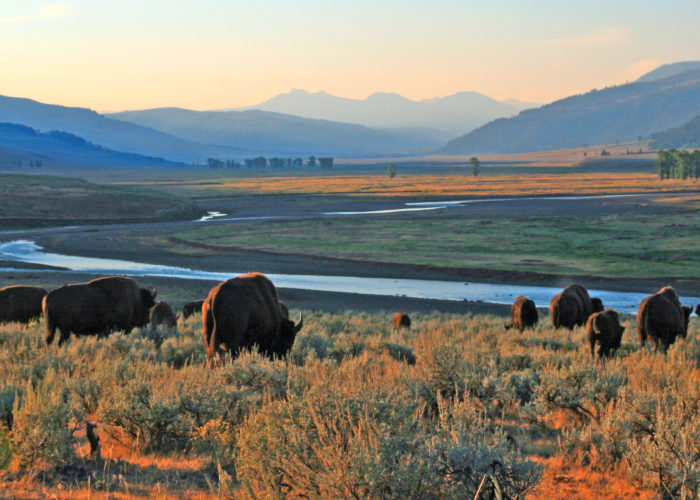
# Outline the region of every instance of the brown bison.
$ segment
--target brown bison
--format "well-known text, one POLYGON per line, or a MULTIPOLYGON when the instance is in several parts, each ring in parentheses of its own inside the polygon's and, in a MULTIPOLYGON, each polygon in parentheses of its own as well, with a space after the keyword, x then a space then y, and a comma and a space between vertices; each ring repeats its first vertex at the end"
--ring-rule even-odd
POLYGON ((518 328, 521 332, 526 328, 535 326, 538 321, 538 312, 533 301, 523 296, 519 296, 515 301, 511 309, 511 323, 506 326, 506 330, 513 328, 518 328))
POLYGON ((610 308, 601 312, 597 312, 591 315, 586 324, 587 335, 590 346, 591 358, 594 358, 594 353, 596 342, 599 346, 598 353, 599 358, 605 356, 612 357, 620 346, 622 337, 625 327, 620 325, 617 312, 610 308))
POLYGON ((643 347, 648 336, 657 351, 660 345, 664 353, 672 343, 673 344, 678 336, 686 337, 690 315, 692 311, 691 307, 681 305, 678 295, 672 287, 664 287, 657 293, 643 299, 638 309, 636 322, 638 336, 643 347))
POLYGON ((399 329, 403 328, 410 329, 411 325, 411 319, 406 313, 402 312, 397 312, 393 318, 393 324, 395 329, 399 329))
POLYGON ((153 331, 161 325, 170 330, 176 328, 177 324, 177 319, 170 306, 165 302, 156 302, 156 304, 150 308, 150 327, 153 331))
POLYGON ((584 325, 592 313, 603 311, 602 301, 597 298, 591 299, 587 291, 583 286, 577 284, 573 284, 568 286, 552 298, 550 304, 550 317, 555 328, 565 327, 571 329, 578 325, 584 325))
POLYGON ((141 288, 133 279, 122 277, 106 277, 96 279, 87 283, 66 285, 47 294, 43 300, 42 307, 45 324, 47 345, 52 343, 55 335, 56 329, 60 330, 59 346, 67 339, 72 332, 78 335, 108 335, 111 331, 121 330, 128 334, 135 327, 143 327, 149 322, 149 310, 155 303, 156 292, 141 288))
POLYGON ((41 317, 42 311, 42 301, 47 292, 45 289, 39 287, 18 285, 16 286, 10 286, 0 289, 0 323, 9 322, 18 322, 27 323, 33 319, 41 317))
POLYGON ((193 315, 201 313, 202 307, 204 300, 193 301, 186 303, 182 306, 181 312, 181 316, 184 320, 193 315))
POLYGON ((297 334, 303 326, 303 319, 301 315, 297 326, 283 315, 276 289, 267 277, 259 273, 251 273, 227 280, 212 288, 202 308, 203 335, 208 357, 211 362, 217 353, 226 350, 236 356, 241 349, 257 346, 259 351, 269 356, 285 356, 291 348, 297 334))

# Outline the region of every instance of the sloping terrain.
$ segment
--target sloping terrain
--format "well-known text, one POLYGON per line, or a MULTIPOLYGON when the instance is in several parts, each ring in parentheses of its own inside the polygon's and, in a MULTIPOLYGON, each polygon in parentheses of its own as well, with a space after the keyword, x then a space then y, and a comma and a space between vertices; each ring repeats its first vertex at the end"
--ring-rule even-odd
POLYGON ((700 113, 688 122, 678 127, 675 127, 652 135, 652 139, 650 145, 653 148, 691 148, 700 147, 700 113))

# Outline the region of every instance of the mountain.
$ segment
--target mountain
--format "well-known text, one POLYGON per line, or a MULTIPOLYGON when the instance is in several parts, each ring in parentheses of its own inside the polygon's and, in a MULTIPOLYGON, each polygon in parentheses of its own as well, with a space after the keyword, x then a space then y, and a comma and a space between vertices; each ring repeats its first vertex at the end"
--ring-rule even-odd
POLYGON ((680 126, 658 133, 653 134, 651 138, 650 147, 655 149, 670 148, 700 148, 700 115, 697 115, 688 122, 680 126))
POLYGON ((619 141, 637 140, 639 136, 647 136, 654 132, 683 124, 700 112, 700 69, 648 82, 636 82, 592 91, 582 95, 572 96, 538 108, 523 111, 515 117, 498 119, 451 141, 438 151, 443 154, 515 153, 519 152, 549 150, 576 147, 586 144, 604 144, 619 141))
POLYGON ((43 166, 147 166, 170 166, 176 164, 160 158, 149 157, 136 154, 114 151, 91 143, 80 137, 68 133, 57 131, 42 133, 32 128, 22 125, 8 123, 0 123, 0 167, 14 167, 20 164, 25 167, 29 167, 33 163, 40 161, 43 166))
POLYGON ((450 96, 414 101, 394 93, 376 93, 363 100, 338 97, 324 92, 311 93, 304 90, 295 89, 288 93, 281 94, 257 105, 239 109, 244 110, 255 109, 295 115, 304 117, 359 124, 370 127, 389 128, 415 127, 434 128, 452 136, 465 133, 495 118, 512 116, 518 113, 526 103, 516 103, 500 102, 484 95, 474 92, 461 92, 450 96))
POLYGON ((637 79, 637 82, 650 82, 660 80, 687 72, 700 70, 700 61, 686 61, 684 62, 677 62, 663 65, 649 72, 637 79))
POLYGON ((543 104, 514 99, 510 98, 500 102, 502 102, 511 106, 512 106, 520 111, 533 108, 539 107, 543 104))
POLYGON ((122 121, 109 118, 89 109, 45 104, 28 99, 0 96, 0 122, 21 124, 42 131, 59 130, 79 136, 93 143, 115 150, 185 162, 205 161, 208 156, 228 157, 236 157, 249 153, 238 149, 194 143, 158 131, 122 121))
POLYGON ((447 140, 445 134, 430 129, 412 128, 390 130, 374 129, 359 125, 307 118, 278 113, 257 110, 241 111, 195 111, 178 108, 161 108, 141 111, 128 111, 108 115, 113 118, 155 129, 190 141, 248 148, 263 151, 267 154, 292 155, 321 155, 366 156, 392 154, 417 153, 434 149, 447 140))

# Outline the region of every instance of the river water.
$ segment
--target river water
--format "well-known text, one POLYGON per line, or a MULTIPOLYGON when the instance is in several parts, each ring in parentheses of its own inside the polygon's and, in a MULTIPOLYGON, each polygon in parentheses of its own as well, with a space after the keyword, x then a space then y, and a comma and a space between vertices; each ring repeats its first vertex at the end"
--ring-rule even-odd
MULTIPOLYGON (((478 301, 500 304, 512 304, 517 296, 524 295, 533 300, 538 307, 548 307, 550 299, 561 289, 550 287, 477 283, 469 283, 450 281, 358 277, 316 275, 267 274, 277 287, 338 292, 459 301, 463 300, 478 301)), ((48 265, 88 274, 168 277, 189 279, 222 281, 241 274, 240 270, 233 269, 225 273, 112 259, 107 259, 73 256, 46 252, 31 240, 17 240, 0 243, 0 260, 48 265)), ((592 296, 600 297, 605 305, 626 313, 635 313, 640 302, 647 294, 641 293, 589 290, 592 296)), ((685 303, 699 303, 700 298, 694 297, 682 297, 685 303)), ((5 268, 0 271, 17 271, 5 268)))

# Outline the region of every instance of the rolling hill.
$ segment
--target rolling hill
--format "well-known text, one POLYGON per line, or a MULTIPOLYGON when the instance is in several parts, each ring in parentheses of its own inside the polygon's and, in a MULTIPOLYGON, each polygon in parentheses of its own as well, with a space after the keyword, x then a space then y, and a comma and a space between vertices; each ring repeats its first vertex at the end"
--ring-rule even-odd
POLYGON ((651 138, 650 147, 658 149, 665 148, 700 148, 700 113, 688 122, 678 127, 672 128, 665 131, 653 134, 651 138))
POLYGON ((257 110, 241 111, 195 111, 179 108, 160 108, 150 110, 132 111, 110 114, 111 118, 155 129, 190 141, 247 148, 272 154, 287 155, 304 155, 308 154, 325 155, 364 156, 391 154, 418 153, 436 148, 446 140, 445 134, 430 129, 408 128, 395 130, 370 128, 360 125, 305 118, 284 114, 257 110))
POLYGON ((680 62, 665 64, 649 72, 637 79, 637 82, 650 82, 660 80, 690 71, 695 71, 700 70, 700 61, 683 61, 685 62, 680 62))
POLYGON ((162 132, 126 122, 109 118, 89 109, 45 104, 29 99, 0 96, 0 122, 21 124, 43 132, 54 130, 60 130, 83 138, 90 142, 110 149, 182 162, 205 161, 208 156, 237 157, 251 153, 240 149, 196 143, 171 136, 162 132))
POLYGON ((40 161, 42 166, 130 166, 134 167, 147 166, 171 166, 177 163, 158 158, 145 156, 132 153, 126 153, 112 150, 93 144, 80 137, 65 132, 55 131, 41 133, 32 128, 22 125, 7 123, 0 123, 0 167, 26 167, 40 161))
POLYGON ((443 154, 513 153, 577 147, 586 144, 603 144, 630 140, 685 123, 700 112, 700 70, 692 70, 657 80, 637 82, 592 91, 582 95, 572 96, 538 108, 524 111, 514 117, 495 120, 469 133, 453 140, 438 151, 443 154))
POLYGON ((239 109, 244 110, 255 109, 295 115, 304 117, 359 124, 370 127, 389 128, 418 127, 437 129, 452 137, 465 133, 495 118, 513 116, 526 107, 537 105, 514 100, 501 102, 476 92, 461 92, 450 96, 414 101, 394 93, 375 93, 364 99, 352 99, 339 97, 323 92, 312 93, 294 88, 291 92, 278 95, 262 103, 239 109))

